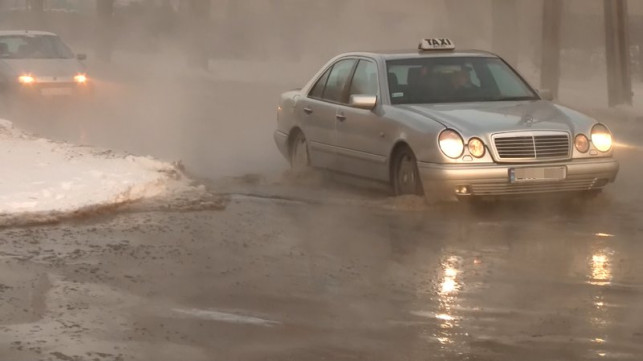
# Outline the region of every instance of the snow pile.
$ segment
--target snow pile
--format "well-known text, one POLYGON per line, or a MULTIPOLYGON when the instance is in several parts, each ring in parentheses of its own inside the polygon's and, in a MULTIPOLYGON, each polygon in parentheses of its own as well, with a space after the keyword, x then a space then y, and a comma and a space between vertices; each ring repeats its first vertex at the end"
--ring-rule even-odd
POLYGON ((118 155, 110 151, 105 151, 32 137, 13 127, 11 122, 0 119, 0 226, 3 219, 33 216, 55 218, 75 213, 113 206, 146 198, 161 196, 189 186, 188 182, 173 165, 149 158, 126 155, 118 155))

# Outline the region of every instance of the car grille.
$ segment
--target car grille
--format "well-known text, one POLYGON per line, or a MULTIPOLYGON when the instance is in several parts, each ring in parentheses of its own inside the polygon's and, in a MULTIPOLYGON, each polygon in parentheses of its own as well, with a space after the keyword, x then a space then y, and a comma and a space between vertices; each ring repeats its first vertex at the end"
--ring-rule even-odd
POLYGON ((498 158, 500 160, 523 161, 546 160, 556 160, 569 158, 570 154, 570 141, 568 133, 555 133, 539 134, 534 132, 533 134, 527 134, 523 133, 517 134, 502 134, 494 136, 493 139, 498 158))

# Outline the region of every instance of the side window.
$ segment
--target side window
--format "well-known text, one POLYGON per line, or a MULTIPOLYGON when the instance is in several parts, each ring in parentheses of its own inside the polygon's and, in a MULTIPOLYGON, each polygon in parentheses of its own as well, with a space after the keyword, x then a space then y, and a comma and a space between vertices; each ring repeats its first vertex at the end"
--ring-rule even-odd
POLYGON ((355 95, 359 94, 370 95, 378 95, 378 88, 377 67, 375 63, 365 60, 360 60, 352 80, 349 95, 355 95))
POLYGON ((341 60, 334 65, 330 73, 322 98, 325 100, 336 102, 346 102, 343 98, 345 94, 344 92, 351 72, 356 62, 356 59, 344 59, 346 60, 341 60))
POLYGON ((309 94, 309 97, 319 99, 321 99, 325 87, 330 73, 332 69, 332 67, 329 69, 322 75, 314 86, 309 94))

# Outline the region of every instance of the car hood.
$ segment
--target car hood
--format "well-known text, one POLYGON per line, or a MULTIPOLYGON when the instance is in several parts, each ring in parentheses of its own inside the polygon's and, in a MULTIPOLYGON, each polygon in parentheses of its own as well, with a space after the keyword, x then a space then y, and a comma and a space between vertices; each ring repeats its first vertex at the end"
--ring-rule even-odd
POLYGON ((515 101, 443 104, 409 105, 397 106, 402 109, 434 120, 449 128, 457 130, 468 136, 480 135, 512 131, 547 130, 574 131, 574 121, 551 102, 539 100, 537 101, 515 101))
POLYGON ((37 77, 68 77, 73 76, 80 72, 84 72, 84 66, 75 59, 2 59, 2 62, 16 75, 27 73, 31 74, 37 77))

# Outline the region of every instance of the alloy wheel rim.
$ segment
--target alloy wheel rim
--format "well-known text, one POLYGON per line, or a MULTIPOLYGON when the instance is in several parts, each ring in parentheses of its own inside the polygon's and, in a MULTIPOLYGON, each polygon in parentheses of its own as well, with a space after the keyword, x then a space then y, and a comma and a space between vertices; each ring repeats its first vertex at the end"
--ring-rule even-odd
POLYGON ((308 154, 305 139, 299 138, 296 143, 293 159, 293 168, 299 170, 306 168, 308 165, 308 154))
POLYGON ((412 158, 408 155, 404 155, 401 160, 398 170, 398 186, 400 194, 415 194, 417 187, 417 182, 414 165, 412 158))

